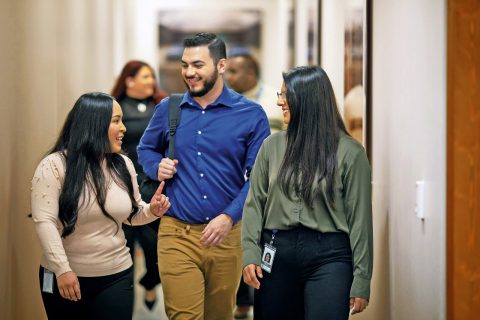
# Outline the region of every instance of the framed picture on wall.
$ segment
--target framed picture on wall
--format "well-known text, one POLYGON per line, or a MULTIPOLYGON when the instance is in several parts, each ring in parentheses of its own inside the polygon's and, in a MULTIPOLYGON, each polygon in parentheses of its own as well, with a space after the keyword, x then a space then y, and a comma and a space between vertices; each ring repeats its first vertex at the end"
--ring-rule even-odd
POLYGON ((365 79, 366 71, 365 65, 366 61, 366 18, 366 1, 362 0, 345 0, 344 22, 344 40, 345 44, 344 61, 344 119, 348 131, 356 140, 365 145, 365 140, 366 90, 366 83, 365 79))
POLYGON ((365 146, 368 154, 370 155, 371 137, 370 131, 371 107, 371 90, 370 86, 371 80, 370 60, 371 0, 322 0, 319 8, 320 50, 319 48, 320 63, 327 71, 332 81, 337 98, 339 109, 343 116, 346 127, 349 132, 354 138, 365 146))
POLYGON ((161 87, 168 92, 182 92, 186 89, 180 72, 181 68, 181 57, 183 53, 183 39, 199 32, 212 32, 216 34, 224 40, 227 46, 227 56, 235 52, 247 52, 253 55, 258 61, 261 51, 260 35, 261 33, 261 12, 258 10, 246 9, 242 10, 224 9, 219 9, 214 12, 209 11, 177 9, 171 9, 169 10, 163 10, 158 12, 158 23, 159 33, 158 46, 159 68, 159 82, 161 87))

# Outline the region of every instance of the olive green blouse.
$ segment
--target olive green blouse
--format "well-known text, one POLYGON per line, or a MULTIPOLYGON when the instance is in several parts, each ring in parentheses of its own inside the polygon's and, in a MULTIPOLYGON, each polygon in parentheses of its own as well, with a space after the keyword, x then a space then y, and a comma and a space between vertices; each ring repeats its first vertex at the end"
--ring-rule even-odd
POLYGON ((286 133, 282 131, 272 135, 265 140, 258 154, 250 179, 250 189, 244 206, 242 228, 243 266, 250 264, 261 265, 261 233, 263 229, 274 230, 286 230, 302 226, 322 232, 344 232, 349 235, 353 256, 354 278, 349 296, 369 299, 373 260, 372 202, 371 197, 371 169, 364 148, 350 136, 342 133, 339 142, 337 157, 338 162, 334 193, 334 206, 330 205, 326 194, 324 179, 312 207, 307 206, 303 201, 294 195, 289 199, 281 190, 277 181, 277 177, 286 149, 286 133))

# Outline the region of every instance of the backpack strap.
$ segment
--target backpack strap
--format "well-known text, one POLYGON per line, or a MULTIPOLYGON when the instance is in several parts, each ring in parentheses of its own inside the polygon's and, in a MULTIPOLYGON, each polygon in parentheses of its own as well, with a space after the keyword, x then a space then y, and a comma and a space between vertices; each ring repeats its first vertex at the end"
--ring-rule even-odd
POLYGON ((169 108, 168 112, 169 126, 169 135, 170 135, 168 151, 168 158, 174 159, 175 142, 176 134, 177 127, 179 126, 181 117, 181 111, 180 104, 183 98, 183 94, 172 94, 169 99, 168 108, 169 108))

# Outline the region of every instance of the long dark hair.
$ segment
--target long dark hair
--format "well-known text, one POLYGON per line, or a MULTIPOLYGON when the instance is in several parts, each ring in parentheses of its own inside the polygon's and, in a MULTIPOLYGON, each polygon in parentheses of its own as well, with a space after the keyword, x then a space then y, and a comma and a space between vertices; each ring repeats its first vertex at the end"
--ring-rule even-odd
POLYGON ((94 92, 82 95, 77 101, 67 117, 56 143, 49 153, 61 152, 65 159, 66 169, 65 177, 59 200, 59 218, 63 226, 62 238, 70 235, 75 229, 79 209, 90 202, 89 196, 91 190, 95 194, 96 200, 104 215, 117 224, 117 232, 119 227, 115 220, 105 209, 105 204, 107 189, 106 177, 102 169, 102 162, 105 161, 109 174, 120 187, 128 192, 131 200, 133 209, 129 217, 129 220, 138 210, 133 194, 132 179, 124 159, 120 154, 111 153, 108 132, 113 110, 113 97, 103 93, 94 92), (80 197, 86 188, 88 191, 84 193, 86 197, 80 201, 80 197))
MULTIPOLYGON (((127 86, 126 85, 126 78, 130 77, 134 78, 142 67, 146 67, 150 69, 152 73, 155 80, 155 73, 150 65, 142 61, 136 60, 131 60, 125 64, 119 76, 116 81, 111 93, 114 98, 119 101, 126 97, 127 86)), ((164 98, 169 94, 159 88, 157 84, 155 84, 153 94, 151 98, 155 101, 156 104, 160 102, 164 98)))
POLYGON ((335 97, 331 83, 325 71, 319 67, 296 67, 282 74, 286 88, 286 97, 290 113, 290 121, 286 132, 287 140, 286 152, 279 172, 278 181, 283 192, 289 197, 292 189, 298 197, 304 200, 307 205, 312 206, 315 197, 322 186, 322 182, 325 178, 326 191, 329 202, 333 205, 334 199, 334 191, 335 175, 337 167, 337 150, 341 131, 347 132, 337 107, 335 97))

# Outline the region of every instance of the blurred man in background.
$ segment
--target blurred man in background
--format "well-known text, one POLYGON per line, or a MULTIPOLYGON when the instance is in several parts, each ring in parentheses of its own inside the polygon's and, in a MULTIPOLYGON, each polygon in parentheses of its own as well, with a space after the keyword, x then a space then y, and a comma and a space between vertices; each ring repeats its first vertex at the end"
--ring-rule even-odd
MULTIPOLYGON (((276 104, 277 99, 276 90, 260 81, 260 68, 258 63, 252 55, 246 52, 233 52, 227 61, 227 65, 226 69, 225 78, 229 87, 247 98, 256 102, 262 106, 266 113, 268 118, 271 131, 273 133, 283 129, 284 127, 282 110, 276 104)), ((244 283, 242 278, 237 294, 236 299, 237 307, 235 311, 235 319, 243 319, 247 318, 253 303, 253 293, 249 286, 244 283)))
POLYGON ((230 56, 227 62, 226 72, 225 76, 227 83, 230 88, 243 95, 247 98, 256 102, 263 107, 267 115, 272 133, 280 130, 284 128, 282 111, 276 104, 277 98, 275 89, 260 81, 260 68, 258 63, 254 57, 251 54, 243 52, 235 53, 234 51, 230 56))

